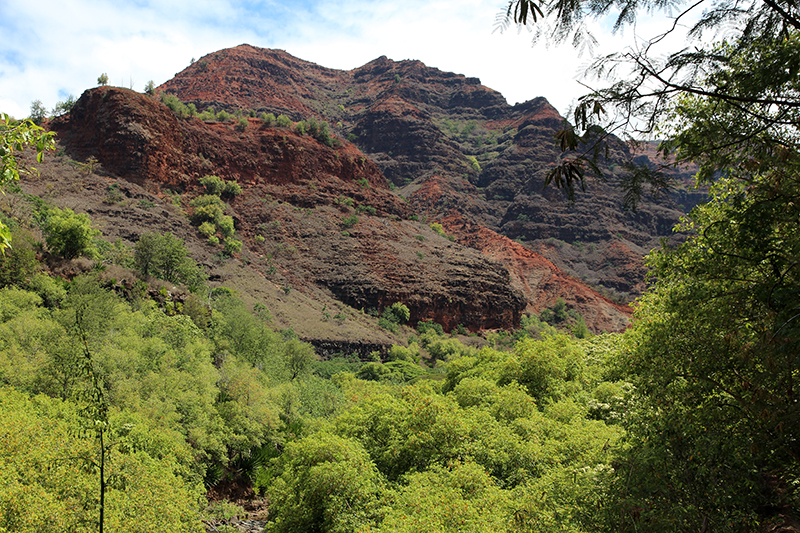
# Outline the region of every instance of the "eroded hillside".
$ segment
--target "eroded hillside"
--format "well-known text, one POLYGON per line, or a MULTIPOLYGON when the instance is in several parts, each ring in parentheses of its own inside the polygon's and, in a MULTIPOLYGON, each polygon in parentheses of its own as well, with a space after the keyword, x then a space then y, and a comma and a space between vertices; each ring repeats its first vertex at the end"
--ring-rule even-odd
MULTIPOLYGON (((523 312, 538 312, 561 298, 584 316, 592 331, 624 329, 631 311, 606 296, 637 294, 643 287, 642 257, 659 236, 666 235, 679 214, 675 205, 646 203, 635 214, 622 211, 620 193, 609 185, 595 183, 571 205, 560 190, 542 188, 544 172, 561 157, 551 137, 564 121, 542 97, 513 107, 478 80, 430 68, 417 61, 395 62, 383 57, 351 71, 330 70, 281 52, 244 45, 205 56, 159 88, 201 111, 214 108, 202 116, 177 116, 156 97, 105 86, 85 92, 70 114, 52 123, 67 154, 79 161, 95 156, 109 180, 120 180, 162 198, 177 197, 184 226, 194 210, 190 201, 204 193, 199 178, 212 174, 239 185, 243 192, 225 203, 243 247, 236 255, 252 279, 244 284, 256 291, 254 279, 305 295, 328 318, 331 308, 379 312, 398 300, 409 306, 412 322, 431 319, 450 329, 460 325, 472 330, 517 327, 523 312), (334 135, 324 142, 297 127, 298 120, 327 121, 334 135), (264 119, 265 114, 289 117, 280 124, 264 119), (231 119, 214 113, 225 110, 231 119)), ((117 218, 108 222, 126 242, 135 242, 143 228, 126 222, 126 210, 104 215, 96 208, 95 214, 117 218)), ((215 250, 189 225, 186 231, 210 257, 215 250)), ((230 272, 212 274, 212 280, 230 284, 230 272)), ((315 336, 336 336, 332 322, 315 336)), ((613 153, 609 160, 610 175, 615 175, 613 153)))

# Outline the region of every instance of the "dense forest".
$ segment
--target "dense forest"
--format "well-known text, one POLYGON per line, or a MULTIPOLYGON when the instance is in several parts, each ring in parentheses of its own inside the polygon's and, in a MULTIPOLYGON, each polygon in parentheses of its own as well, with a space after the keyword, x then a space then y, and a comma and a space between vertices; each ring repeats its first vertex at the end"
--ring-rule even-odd
POLYGON ((269 531, 608 531, 753 530, 781 523, 797 504, 792 480, 797 476, 796 345, 792 320, 797 283, 793 270, 765 264, 791 260, 774 253, 753 264, 765 232, 796 247, 797 237, 774 202, 753 197, 762 186, 771 199, 776 192, 772 181, 746 189, 729 180, 720 182, 712 201, 696 209, 683 223, 689 239, 680 247, 652 252, 649 262, 656 276, 653 290, 639 303, 635 325, 626 332, 588 337, 562 304, 538 317, 527 316, 520 331, 488 334, 479 347, 429 321, 408 328, 406 308, 399 301, 383 314, 384 325, 408 332, 408 342, 369 362, 344 354, 322 361, 290 331, 275 331, 265 306, 248 307, 225 287, 209 288, 180 240, 167 235, 145 234, 133 249, 101 239, 87 216, 58 209, 32 196, 29 220, 7 220, 13 245, 0 259, 0 407, 3 413, 0 498, 0 526, 5 531, 94 531, 102 519, 109 531, 202 531, 201 519, 238 513, 235 505, 207 501, 206 494, 250 488, 269 503, 269 531))

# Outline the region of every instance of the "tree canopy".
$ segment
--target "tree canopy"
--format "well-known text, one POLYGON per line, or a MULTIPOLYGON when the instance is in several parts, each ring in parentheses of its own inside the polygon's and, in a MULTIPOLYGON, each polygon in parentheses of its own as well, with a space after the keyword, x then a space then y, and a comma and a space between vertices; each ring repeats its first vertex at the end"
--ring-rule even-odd
MULTIPOLYGON (((18 163, 18 157, 25 148, 29 146, 34 148, 37 162, 41 162, 45 151, 54 149, 54 133, 45 131, 31 120, 16 121, 4 113, 0 113, 0 190, 10 182, 19 180, 20 174, 26 172, 26 168, 18 163)), ((0 220, 0 253, 10 246, 10 233, 8 227, 0 220)))

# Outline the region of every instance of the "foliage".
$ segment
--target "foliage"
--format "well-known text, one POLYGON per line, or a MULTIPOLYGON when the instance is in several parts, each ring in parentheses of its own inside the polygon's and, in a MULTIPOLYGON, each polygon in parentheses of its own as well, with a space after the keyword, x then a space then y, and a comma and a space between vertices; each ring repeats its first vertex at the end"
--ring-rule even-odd
POLYGON ((38 126, 40 126, 47 117, 47 110, 44 106, 41 100, 38 99, 31 102, 31 109, 29 118, 32 122, 38 126))
POLYGON ((400 302, 396 302, 385 309, 379 320, 379 325, 385 329, 392 331, 396 331, 398 325, 403 324, 409 320, 410 314, 409 308, 400 302))
POLYGON ((175 95, 167 93, 161 93, 160 98, 162 103, 168 107, 174 114, 180 118, 196 115, 196 109, 194 113, 187 106, 175 95))
POLYGON ((98 251, 93 242, 94 237, 100 235, 100 231, 92 228, 91 221, 86 213, 75 214, 69 207, 62 210, 58 208, 51 208, 46 213, 46 217, 42 229, 46 243, 51 252, 68 259, 83 256, 94 258, 99 256, 98 251))
MULTIPOLYGON (((206 223, 212 224, 226 237, 232 237, 235 232, 233 217, 224 214, 225 209, 225 205, 218 195, 212 194, 197 197, 190 202, 190 206, 194 208, 190 218, 193 224, 200 226, 206 223)), ((205 235, 210 231, 207 225, 201 232, 205 235)), ((223 186, 223 192, 226 188, 229 182, 223 186)))
POLYGON ((271 530, 278 532, 314 531, 349 532, 374 524, 377 517, 379 490, 381 486, 381 479, 368 455, 358 442, 321 431, 313 436, 289 443, 275 466, 276 474, 272 480, 267 476, 259 480, 258 485, 265 488, 271 496, 271 530))
POLYGON ((653 290, 642 301, 630 339, 630 351, 622 361, 650 409, 643 411, 637 433, 639 447, 629 460, 641 483, 634 496, 645 501, 663 500, 654 519, 659 523, 668 524, 667 515, 685 503, 678 490, 690 492, 701 485, 706 489, 692 496, 692 511, 669 519, 685 525, 708 520, 713 524, 735 520, 747 525, 760 506, 773 504, 778 494, 760 489, 758 480, 766 475, 793 480, 800 471, 796 430, 800 425, 794 399, 798 393, 796 359, 800 334, 796 320, 799 283, 796 261, 800 246, 796 229, 798 181, 777 168, 774 175, 754 177, 749 187, 734 178, 723 179, 714 187, 712 201, 693 210, 679 228, 690 236, 683 245, 654 252, 648 259, 657 281, 653 290), (659 498, 643 479, 669 451, 671 456, 664 469, 676 490, 659 498), (644 436, 666 426, 673 428, 645 441, 644 436), (676 463, 681 458, 692 458, 679 468, 676 463))
POLYGON ((410 474, 406 479, 407 483, 399 487, 389 495, 384 520, 375 531, 404 533, 430 531, 445 532, 465 531, 490 533, 517 531, 512 526, 507 510, 512 504, 509 494, 499 489, 491 477, 478 464, 470 463, 456 463, 451 468, 435 467, 424 472, 410 474))
POLYGON ((312 363, 316 360, 316 355, 311 345, 295 339, 290 339, 283 344, 283 355, 286 366, 290 373, 290 379, 293 380, 304 375, 310 371, 312 363))
POLYGON ((276 122, 276 118, 274 114, 272 113, 266 113, 262 112, 259 116, 259 118, 267 127, 271 126, 276 122))
MULTIPOLYGON (((444 531, 497 529, 507 531, 589 530, 603 522, 598 498, 605 493, 611 457, 621 434, 629 393, 623 381, 604 382, 607 354, 616 344, 600 338, 589 343, 564 337, 521 343, 513 353, 471 348, 430 331, 407 348, 392 347, 389 362, 361 364, 356 358, 319 362, 309 344, 273 331, 264 313, 253 314, 230 290, 216 289, 210 293, 211 316, 168 315, 144 300, 132 305, 100 287, 96 278, 82 277, 68 283, 69 293, 49 310, 37 294, 15 288, 0 289, 0 384, 31 393, 41 392, 67 399, 63 404, 77 414, 79 393, 93 381, 79 367, 82 345, 91 350, 94 375, 101 380, 109 411, 106 440, 110 454, 106 518, 109 528, 125 531, 116 506, 150 519, 159 511, 184 520, 181 531, 197 527, 195 499, 181 512, 170 510, 184 505, 184 494, 195 494, 203 478, 210 485, 227 479, 250 480, 271 500, 271 527, 276 531, 339 530, 419 530, 429 523, 444 531), (124 488, 117 484, 120 468, 156 488, 171 487, 177 497, 158 503, 176 507, 137 510, 145 490, 121 500, 119 490, 134 490, 138 481, 126 480, 124 488), (423 344, 449 361, 436 375, 415 361, 423 344), (344 371, 358 369, 365 382, 344 371), (75 327, 78 309, 85 331, 75 327), (544 372, 546 386, 533 386, 544 372), (135 469, 129 455, 143 461, 135 469), (443 382, 425 379, 437 375, 443 382)), ((71 491, 83 502, 96 502, 96 470, 62 474, 60 478, 84 487, 84 495, 71 491)), ((37 509, 64 498, 24 500, 21 509, 37 509)), ((91 519, 94 504, 71 506, 91 519)), ((90 441, 83 441, 88 461, 98 458, 90 441)), ((60 418, 77 426, 75 414, 60 418)), ((389 306, 406 319, 403 306, 389 306)))
POLYGON ((441 324, 436 323, 431 320, 420 320, 417 324, 417 330, 420 334, 424 334, 430 331, 432 331, 441 336, 444 332, 441 324))
POLYGON ((10 237, 15 242, 14 246, 6 250, 4 254, 0 256, 0 288, 9 285, 15 285, 21 288, 25 288, 30 280, 39 269, 39 264, 36 258, 35 242, 31 233, 16 229, 10 232, 10 237))
POLYGON ((454 241, 454 237, 446 234, 441 223, 433 223, 431 225, 430 223, 430 228, 436 233, 441 236, 449 240, 454 241))
POLYGON ((202 177, 198 180, 200 184, 205 187, 207 195, 215 195, 220 196, 224 187, 225 183, 220 177, 212 175, 207 175, 202 177))
POLYGON ((189 256, 183 241, 175 237, 171 233, 161 234, 149 232, 141 235, 135 247, 134 256, 134 264, 136 269, 143 278, 154 277, 168 281, 185 285, 191 292, 196 292, 204 288, 206 276, 199 266, 189 256))
MULTIPOLYGON (((11 182, 18 181, 21 173, 27 172, 26 167, 20 167, 17 160, 17 155, 29 146, 34 148, 37 162, 42 162, 45 151, 54 149, 54 133, 45 131, 30 120, 17 122, 4 113, 0 113, 0 191, 11 182)), ((0 253, 4 252, 11 244, 9 228, 0 220, 0 253)))
MULTIPOLYGON (((752 127, 751 131, 764 138, 769 132, 757 124, 764 121, 774 132, 793 121, 785 115, 798 107, 797 92, 792 89, 795 56, 793 52, 786 53, 800 28, 800 14, 796 5, 749 1, 744 4, 728 1, 687 4, 654 1, 590 2, 553 2, 537 5, 529 0, 510 0, 507 11, 498 17, 498 28, 505 29, 512 23, 528 24, 527 14, 537 7, 542 17, 533 17, 535 40, 544 36, 558 43, 569 41, 578 46, 590 47, 596 42, 590 30, 590 21, 614 16, 614 31, 636 25, 638 14, 662 11, 674 17, 674 22, 663 34, 644 39, 645 46, 634 46, 597 59, 587 71, 610 83, 579 99, 573 114, 574 127, 567 125, 559 135, 562 151, 568 152, 548 176, 549 181, 566 188, 572 198, 576 185, 582 185, 586 172, 602 177, 597 164, 612 142, 610 134, 652 138, 665 120, 670 120, 675 103, 686 97, 697 97, 724 108, 720 119, 737 129, 752 127), (669 49, 671 35, 686 28, 681 19, 688 20, 694 17, 687 36, 692 45, 681 49, 669 49), (748 118, 742 123, 728 122, 730 110, 748 118), (703 3, 711 4, 700 15, 693 16, 703 3), (736 81, 725 73, 738 72, 736 81), (725 39, 716 42, 710 35, 725 39)), ((626 206, 634 207, 646 185, 656 192, 667 190, 671 186, 660 169, 634 165, 632 161, 627 164, 630 171, 623 182, 626 192, 626 206)), ((719 143, 721 151, 735 151, 734 145, 719 143)))
POLYGON ((357 224, 358 224, 359 220, 359 218, 354 214, 344 217, 341 221, 344 228, 348 229, 352 227, 357 224))
POLYGON ((241 186, 235 181, 226 181, 219 177, 214 175, 205 175, 198 180, 200 184, 205 187, 207 195, 211 195, 233 197, 238 196, 242 191, 241 186))
POLYGON ((541 311, 539 318, 541 322, 564 329, 568 329, 576 338, 587 338, 590 334, 586 322, 576 309, 567 309, 566 303, 562 298, 558 298, 552 307, 546 308, 541 311))
MULTIPOLYGON (((0 434, 0 469, 4 482, 0 487, 0 529, 22 533, 68 531, 84 532, 95 531, 93 514, 96 504, 92 489, 93 455, 90 441, 83 437, 76 424, 75 407, 67 403, 41 396, 31 397, 3 386, 0 390, 0 415, 4 421, 0 434)), ((111 419, 119 430, 113 435, 116 457, 110 472, 114 480, 108 494, 107 524, 111 530, 131 533, 155 528, 165 531, 202 531, 196 515, 197 488, 181 478, 174 455, 166 445, 170 438, 157 428, 144 426, 141 419, 115 414, 111 419)))
POLYGON ((98 85, 102 86, 106 86, 108 84, 109 78, 107 74, 108 73, 102 73, 97 79, 97 81, 98 85))
POLYGON ((65 114, 70 112, 74 106, 77 101, 76 96, 69 94, 64 101, 58 101, 52 111, 52 116, 57 117, 65 114))

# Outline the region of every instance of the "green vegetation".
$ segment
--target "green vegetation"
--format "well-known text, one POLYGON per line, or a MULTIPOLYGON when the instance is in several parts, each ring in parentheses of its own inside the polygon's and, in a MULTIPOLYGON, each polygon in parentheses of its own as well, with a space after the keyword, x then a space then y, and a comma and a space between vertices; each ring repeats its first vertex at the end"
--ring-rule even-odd
POLYGON ((189 256, 183 242, 171 234, 144 233, 139 239, 135 246, 134 259, 134 265, 139 275, 145 279, 152 277, 184 285, 192 292, 203 290, 206 276, 198 265, 189 256))
POLYGON ((196 109, 190 107, 186 105, 175 95, 167 93, 161 93, 160 98, 161 102, 165 105, 177 116, 181 118, 197 115, 196 109))
MULTIPOLYGON (((524 316, 519 332, 487 332, 482 339, 447 334, 439 324, 421 319, 414 330, 399 327, 412 317, 407 306, 398 302, 372 314, 386 330, 409 333, 408 342, 361 357, 341 353, 324 362, 290 331, 276 331, 263 304, 250 310, 230 289, 204 287, 202 273, 173 235, 144 234, 132 252, 120 243, 100 243, 88 217, 34 200, 37 229, 8 219, 0 271, 0 531, 202 531, 201 513, 228 516, 240 511, 225 503, 206 511, 202 495, 207 488, 252 487, 270 503, 268 531, 403 532, 591 532, 774 531, 795 522, 800 504, 799 318, 800 192, 796 94, 800 47, 796 20, 765 3, 734 40, 671 57, 672 65, 706 66, 702 80, 669 99, 669 132, 679 160, 699 161, 698 183, 712 186, 712 198, 685 217, 678 228, 686 239, 649 254, 652 287, 638 302, 633 324, 624 334, 590 336, 582 317, 561 299, 537 316, 524 316), (99 262, 90 275, 52 276, 49 269, 82 255, 130 264, 144 280, 112 280, 99 262), (195 294, 147 283, 151 276, 188 286, 195 294)), ((234 254, 240 245, 222 199, 228 184, 216 176, 205 177, 206 194, 191 201, 191 219, 201 233, 234 254)), ((3 185, 15 178, 14 136, 34 133, 21 144, 38 144, 35 125, 3 119, 3 185)), ((581 125, 635 85, 622 84, 579 103, 581 125)), ((609 10, 611 3, 552 4, 564 14, 557 26, 609 10)), ((542 14, 533 2, 510 2, 508 16, 522 20, 542 14)), ((752 16, 722 2, 706 22, 752 16)), ((562 187, 581 182, 572 162, 561 168, 562 187)), ((353 201, 341 200, 346 229, 358 223, 353 201)), ((457 124, 456 135, 474 139, 480 123, 457 124)), ((641 175, 627 184, 634 190, 644 182, 641 175)), ((567 148, 574 139, 564 131, 560 138, 567 148)), ((444 236, 440 223, 430 229, 444 236)))
POLYGON ((405 324, 410 318, 410 311, 407 306, 399 302, 396 302, 385 309, 382 315, 379 319, 378 325, 383 328, 391 331, 396 332, 399 325, 405 324))
POLYGON ((53 208, 43 212, 43 219, 42 231, 49 250, 53 253, 69 259, 81 256, 93 258, 97 257, 98 253, 93 241, 94 237, 100 235, 100 231, 92 228, 90 218, 84 213, 76 214, 70 209, 66 208, 62 210, 57 208, 53 208))
POLYGON ((235 231, 233 217, 224 214, 226 206, 219 195, 221 194, 230 197, 236 196, 241 193, 241 186, 233 181, 226 182, 217 176, 206 176, 200 179, 200 183, 205 187, 208 192, 214 191, 213 193, 200 196, 192 200, 189 205, 193 208, 190 218, 193 224, 197 225, 200 233, 207 237, 210 243, 219 244, 218 232, 223 236, 225 253, 230 254, 241 251, 242 242, 233 238, 235 231))
POLYGON ((331 135, 328 123, 326 122, 317 122, 314 118, 306 120, 302 120, 296 123, 294 126, 296 132, 301 135, 308 135, 315 138, 317 141, 330 147, 335 147, 341 144, 336 138, 331 135))
POLYGON ((344 219, 341 220, 343 228, 348 229, 359 223, 359 218, 354 214, 348 216, 343 218, 344 219))
POLYGON ((207 175, 199 178, 199 183, 204 186, 208 195, 214 195, 227 197, 231 198, 240 195, 242 190, 240 185, 235 181, 226 181, 214 175, 207 175))
MULTIPOLYGON (((31 121, 16 121, 4 113, 0 113, 0 193, 4 192, 3 188, 14 182, 19 180, 21 174, 29 171, 18 163, 17 156, 25 147, 34 147, 37 162, 41 162, 45 151, 54 149, 54 133, 45 131, 31 121)), ((5 223, 0 219, 0 255, 11 245, 10 231, 5 223)))
POLYGON ((374 207, 362 204, 357 207, 356 210, 357 213, 367 213, 373 216, 377 214, 377 210, 374 207))
POLYGON ((430 223, 430 228, 436 233, 441 236, 451 241, 454 241, 455 239, 453 236, 446 234, 441 223, 432 223, 431 225, 430 223))

